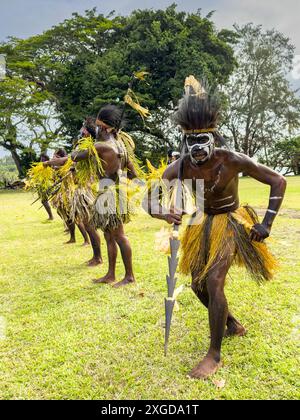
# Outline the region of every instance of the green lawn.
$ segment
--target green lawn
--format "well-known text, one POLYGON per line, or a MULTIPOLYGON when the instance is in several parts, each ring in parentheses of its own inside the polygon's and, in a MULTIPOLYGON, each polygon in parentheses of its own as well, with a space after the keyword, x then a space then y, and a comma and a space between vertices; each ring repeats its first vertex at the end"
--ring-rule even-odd
MULTIPOLYGON (((299 399, 299 364, 300 310, 299 288, 300 268, 299 259, 300 227, 300 178, 288 178, 288 191, 283 210, 274 227, 270 245, 281 262, 281 269, 273 282, 259 287, 241 270, 233 269, 228 280, 227 294, 232 310, 248 329, 248 336, 241 338, 226 339, 223 346, 224 366, 214 378, 226 381, 224 388, 218 389, 212 380, 198 381, 189 379, 186 374, 205 354, 209 341, 207 314, 188 287, 190 279, 180 278, 179 283, 187 286, 179 298, 179 310, 174 317, 168 357, 163 356, 164 297, 166 293, 166 281, 167 261, 165 255, 158 255, 154 250, 154 236, 163 224, 142 214, 126 228, 133 246, 137 285, 121 290, 92 284, 91 279, 105 273, 107 262, 100 268, 87 269, 83 264, 91 255, 90 249, 81 248, 81 239, 78 234, 78 244, 63 246, 67 238, 63 233, 63 225, 57 216, 54 223, 45 222, 46 215, 39 205, 30 206, 32 195, 24 193, 0 192, 0 399, 258 399, 299 399)), ((268 189, 254 181, 243 179, 241 183, 241 200, 257 207, 267 207, 268 189)), ((118 262, 118 276, 122 276, 122 265, 118 262)))

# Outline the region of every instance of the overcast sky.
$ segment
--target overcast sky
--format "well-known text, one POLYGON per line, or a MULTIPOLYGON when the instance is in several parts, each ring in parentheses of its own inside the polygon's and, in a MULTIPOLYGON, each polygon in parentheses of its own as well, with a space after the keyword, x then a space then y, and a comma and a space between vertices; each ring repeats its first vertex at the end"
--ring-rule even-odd
MULTIPOLYGON (((100 13, 107 14, 114 9, 117 14, 126 14, 137 8, 164 8, 171 4, 173 0, 111 0, 107 1, 95 0, 0 0, 0 42, 9 36, 26 37, 40 33, 58 23, 71 16, 72 12, 79 12, 96 7, 100 13)), ((230 28, 236 21, 240 24, 251 22, 262 24, 264 28, 269 29, 274 27, 289 36, 296 49, 296 54, 300 55, 300 0, 204 0, 177 0, 178 10, 195 11, 201 7, 204 15, 212 10, 216 11, 213 18, 218 28, 226 27, 230 28)), ((298 80, 293 80, 296 87, 300 86, 300 74, 298 80)))
MULTIPOLYGON (((11 35, 25 37, 39 33, 69 17, 73 11, 81 12, 96 6, 99 11, 105 14, 113 10, 121 14, 126 14, 137 8, 163 8, 171 4, 173 0, 111 0, 107 1, 95 0, 0 0, 0 41, 11 35)), ((218 26, 231 27, 234 22, 245 23, 251 21, 261 24, 267 28, 275 27, 289 36, 297 48, 298 55, 300 53, 300 26, 299 22, 300 8, 300 0, 201 0, 177 0, 178 8, 187 11, 195 11, 201 7, 204 13, 216 10, 214 19, 218 26)))

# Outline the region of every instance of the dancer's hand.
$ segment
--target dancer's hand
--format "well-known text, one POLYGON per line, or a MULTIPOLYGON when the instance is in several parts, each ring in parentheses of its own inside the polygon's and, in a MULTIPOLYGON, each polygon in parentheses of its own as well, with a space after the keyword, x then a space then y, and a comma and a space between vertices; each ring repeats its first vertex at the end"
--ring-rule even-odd
POLYGON ((250 232, 250 240, 252 241, 261 242, 268 237, 269 237, 270 233, 270 228, 269 228, 262 224, 255 224, 252 228, 250 232))
POLYGON ((180 214, 171 213, 166 215, 165 214, 165 219, 168 224, 182 225, 182 215, 180 214))

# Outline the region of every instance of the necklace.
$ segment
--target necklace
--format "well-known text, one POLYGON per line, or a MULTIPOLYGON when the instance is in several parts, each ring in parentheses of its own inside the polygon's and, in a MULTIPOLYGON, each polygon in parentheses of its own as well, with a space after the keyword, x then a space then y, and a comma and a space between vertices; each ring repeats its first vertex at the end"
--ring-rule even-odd
POLYGON ((214 183, 211 187, 205 187, 204 190, 205 193, 212 193, 216 190, 215 189, 219 183, 221 178, 221 166, 220 168, 217 175, 216 179, 214 183))
MULTIPOLYGON (((211 187, 204 187, 202 191, 204 191, 204 193, 213 193, 218 185, 220 181, 221 177, 221 172, 223 165, 222 163, 219 167, 215 182, 213 184, 211 187)), ((194 182, 196 179, 194 176, 193 178, 194 182)))

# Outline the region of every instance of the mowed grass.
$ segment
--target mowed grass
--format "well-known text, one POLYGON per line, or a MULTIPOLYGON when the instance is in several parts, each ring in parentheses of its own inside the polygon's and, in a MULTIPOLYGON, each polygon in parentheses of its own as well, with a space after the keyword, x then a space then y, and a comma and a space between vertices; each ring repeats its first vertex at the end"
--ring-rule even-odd
MULTIPOLYGON (((38 204, 31 206, 32 196, 26 193, 6 192, 0 194, 0 399, 257 399, 299 399, 299 366, 300 310, 299 291, 300 266, 299 262, 300 216, 300 177, 288 178, 288 190, 282 213, 277 218, 269 244, 281 262, 281 269, 273 281, 258 287, 243 270, 233 268, 228 279, 227 296, 232 310, 248 329, 247 337, 224 340, 223 348, 223 366, 213 379, 226 381, 224 388, 218 388, 212 380, 200 381, 188 379, 187 373, 205 355, 209 342, 207 312, 200 304, 189 287, 189 279, 180 277, 178 283, 187 285, 184 291, 179 297, 179 311, 174 314, 168 358, 163 355, 164 329, 164 299, 166 291, 167 258, 154 250, 154 238, 163 223, 142 214, 126 228, 133 247, 137 284, 120 290, 105 286, 94 285, 91 280, 105 273, 107 266, 106 250, 103 245, 105 264, 100 268, 86 268, 83 263, 92 255, 90 249, 81 247, 79 232, 77 245, 62 245, 67 239, 63 232, 63 226, 58 216, 53 223, 45 222, 46 215, 38 204)), ((266 207, 268 202, 268 188, 252 180, 241 179, 241 201, 260 207, 266 207)), ((119 258, 118 265, 118 278, 122 278, 123 268, 119 258)))

